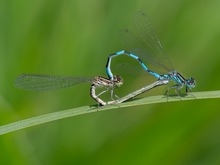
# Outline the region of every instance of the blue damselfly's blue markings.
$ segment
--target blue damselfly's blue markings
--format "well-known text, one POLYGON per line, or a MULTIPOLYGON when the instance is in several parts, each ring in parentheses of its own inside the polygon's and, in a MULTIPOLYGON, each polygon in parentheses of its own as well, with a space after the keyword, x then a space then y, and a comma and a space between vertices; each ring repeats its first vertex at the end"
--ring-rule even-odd
POLYGON ((165 94, 169 93, 169 89, 174 88, 178 96, 180 93, 180 89, 186 86, 186 94, 190 89, 195 87, 196 83, 194 78, 185 79, 181 74, 174 70, 171 63, 166 56, 163 51, 161 44, 154 31, 150 21, 148 17, 142 12, 138 12, 135 17, 134 24, 136 32, 130 31, 127 29, 122 30, 121 33, 124 40, 125 45, 127 46, 129 51, 123 50, 117 52, 109 55, 106 66, 106 71, 109 78, 113 79, 114 76, 111 70, 111 62, 112 58, 122 55, 126 55, 137 60, 144 70, 155 77, 159 80, 164 80, 173 81, 177 83, 173 86, 169 86, 165 94), (145 60, 148 65, 156 66, 159 68, 165 69, 169 74, 160 74, 151 70, 144 64, 145 60))

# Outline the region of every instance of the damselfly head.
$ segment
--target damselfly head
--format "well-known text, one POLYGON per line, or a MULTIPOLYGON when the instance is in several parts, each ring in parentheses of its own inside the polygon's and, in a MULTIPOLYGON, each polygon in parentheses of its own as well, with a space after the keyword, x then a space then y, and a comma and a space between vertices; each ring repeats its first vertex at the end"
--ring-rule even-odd
POLYGON ((190 78, 186 80, 186 86, 190 89, 195 87, 196 85, 196 80, 194 78, 190 78))
POLYGON ((119 87, 123 84, 123 80, 121 76, 116 75, 116 76, 113 77, 113 81, 116 86, 119 87))

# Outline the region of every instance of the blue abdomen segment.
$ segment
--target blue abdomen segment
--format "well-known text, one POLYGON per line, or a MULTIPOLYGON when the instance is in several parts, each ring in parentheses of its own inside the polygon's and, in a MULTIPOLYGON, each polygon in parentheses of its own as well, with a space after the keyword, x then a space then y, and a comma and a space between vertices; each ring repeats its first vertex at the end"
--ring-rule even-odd
POLYGON ((122 55, 126 55, 131 57, 132 58, 133 58, 139 62, 143 69, 158 79, 159 79, 163 78, 158 74, 154 72, 149 69, 148 68, 137 55, 130 53, 124 50, 120 51, 119 51, 115 53, 109 55, 106 66, 106 70, 107 74, 110 79, 113 79, 113 73, 111 71, 111 59, 117 56, 122 55))

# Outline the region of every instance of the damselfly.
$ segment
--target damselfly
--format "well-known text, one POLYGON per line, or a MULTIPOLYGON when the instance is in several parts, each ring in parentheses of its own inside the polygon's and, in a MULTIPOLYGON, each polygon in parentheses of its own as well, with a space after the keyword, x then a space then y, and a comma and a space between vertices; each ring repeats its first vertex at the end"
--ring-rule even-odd
POLYGON ((58 89, 73 86, 80 83, 91 83, 90 93, 91 97, 95 100, 101 105, 105 105, 108 103, 99 98, 99 96, 108 91, 110 91, 110 95, 113 100, 114 94, 114 90, 115 88, 119 88, 123 83, 123 79, 119 76, 115 76, 114 75, 112 79, 105 78, 101 76, 91 77, 83 77, 63 76, 52 75, 36 74, 24 74, 20 75, 16 78, 14 83, 16 87, 27 90, 32 91, 45 91, 58 89), (104 88, 104 89, 101 93, 97 94, 96 93, 96 88, 104 88))
POLYGON ((131 31, 127 29, 123 29, 122 34, 124 39, 125 45, 127 45, 129 52, 125 50, 119 51, 115 53, 109 55, 106 66, 106 71, 109 79, 115 79, 111 70, 111 61, 114 57, 122 55, 126 55, 138 61, 145 71, 157 78, 159 80, 166 80, 168 81, 173 80, 176 84, 167 88, 166 94, 170 95, 169 94, 169 89, 175 88, 176 94, 180 96, 180 89, 186 86, 186 94, 190 89, 195 87, 196 83, 195 79, 191 78, 185 79, 181 74, 174 70, 171 63, 165 55, 162 49, 161 44, 154 31, 150 21, 148 17, 146 17, 144 13, 140 12, 136 14, 134 27, 135 25, 136 32, 131 31), (165 69, 169 74, 160 74, 149 69, 143 62, 165 69), (141 60, 145 60, 144 62, 141 60))

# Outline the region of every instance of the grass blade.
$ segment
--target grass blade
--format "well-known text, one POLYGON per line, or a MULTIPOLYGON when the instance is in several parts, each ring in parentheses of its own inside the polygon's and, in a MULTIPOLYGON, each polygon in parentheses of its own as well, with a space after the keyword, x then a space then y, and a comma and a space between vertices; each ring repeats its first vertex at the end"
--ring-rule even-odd
MULTIPOLYGON (((134 106, 150 104, 167 102, 167 97, 163 95, 157 95, 159 96, 154 96, 146 97, 139 99, 132 100, 127 102, 115 105, 110 105, 101 107, 93 106, 94 107, 86 106, 80 107, 51 113, 34 117, 15 122, 1 126, 0 127, 0 135, 1 135, 19 130, 33 126, 42 124, 74 116, 90 113, 94 112, 107 110, 114 109, 122 107, 130 107, 134 106)), ((191 93, 188 95, 184 96, 180 98, 176 96, 170 97, 169 98, 168 102, 179 101, 190 100, 207 99, 216 98, 220 98, 220 90, 216 91, 198 92, 191 93)))

